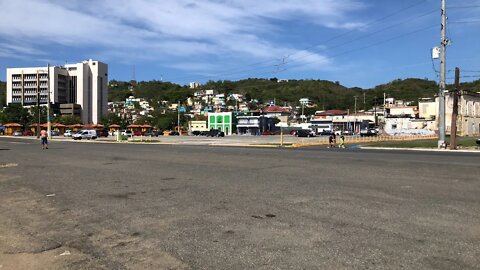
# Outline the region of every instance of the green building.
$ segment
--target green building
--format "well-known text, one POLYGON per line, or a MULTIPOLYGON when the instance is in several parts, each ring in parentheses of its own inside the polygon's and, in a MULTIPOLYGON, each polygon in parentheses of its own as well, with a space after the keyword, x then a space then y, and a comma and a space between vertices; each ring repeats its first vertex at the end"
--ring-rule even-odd
POLYGON ((235 118, 232 112, 222 112, 218 113, 208 113, 208 128, 211 129, 217 129, 224 132, 226 136, 227 135, 231 135, 235 132, 236 128, 236 123, 235 118))

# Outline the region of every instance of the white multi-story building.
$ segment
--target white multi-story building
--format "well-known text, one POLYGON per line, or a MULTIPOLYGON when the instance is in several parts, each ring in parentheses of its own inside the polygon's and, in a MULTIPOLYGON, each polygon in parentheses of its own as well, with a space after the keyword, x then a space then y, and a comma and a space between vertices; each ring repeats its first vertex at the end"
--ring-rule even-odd
MULTIPOLYGON (((19 103, 24 106, 39 105, 47 104, 49 98, 53 106, 61 109, 65 104, 70 105, 63 108, 68 108, 77 103, 80 107, 80 116, 83 123, 98 123, 101 117, 107 113, 108 108, 107 104, 108 94, 108 65, 98 61, 89 60, 79 63, 62 66, 23 68, 7 68, 7 104, 14 103, 19 103), (48 98, 48 89, 50 89, 50 97, 48 98), (50 84, 47 88, 48 80, 50 80, 50 84)), ((72 114, 71 110, 66 109, 60 113, 64 114, 72 114)))

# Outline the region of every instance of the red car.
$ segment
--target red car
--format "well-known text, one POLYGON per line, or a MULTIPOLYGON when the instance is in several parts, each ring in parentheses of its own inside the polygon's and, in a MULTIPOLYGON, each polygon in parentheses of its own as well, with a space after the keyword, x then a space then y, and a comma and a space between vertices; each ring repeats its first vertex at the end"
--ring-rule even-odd
POLYGON ((134 136, 142 136, 143 135, 141 131, 135 131, 134 134, 134 136))
POLYGON ((23 136, 34 136, 34 132, 33 132, 30 130, 26 130, 23 132, 23 136))

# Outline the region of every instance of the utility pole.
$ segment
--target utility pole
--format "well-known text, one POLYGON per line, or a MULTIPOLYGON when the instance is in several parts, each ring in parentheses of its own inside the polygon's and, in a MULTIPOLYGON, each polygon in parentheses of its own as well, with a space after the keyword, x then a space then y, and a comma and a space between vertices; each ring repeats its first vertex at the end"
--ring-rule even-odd
POLYGON ((302 117, 306 118, 304 114, 304 108, 305 104, 303 102, 302 105, 302 117))
POLYGON ((450 147, 451 150, 455 150, 457 146, 457 137, 456 135, 457 131, 457 127, 458 105, 458 98, 460 90, 460 71, 458 67, 455 70, 455 89, 453 93, 453 107, 451 123, 450 147))
POLYGON ((178 101, 177 110, 177 124, 179 136, 181 135, 180 124, 180 101, 178 101))
POLYGON ((366 111, 366 94, 364 91, 363 96, 363 101, 364 107, 364 111, 366 111))
POLYGON ((440 72, 439 95, 439 114, 438 121, 439 129, 438 148, 445 148, 445 106, 446 70, 446 48, 448 41, 446 35, 447 20, 446 13, 446 0, 442 0, 441 15, 441 35, 440 58, 440 72))
POLYGON ((356 133, 357 126, 356 123, 357 117, 356 119, 357 115, 356 116, 357 112, 357 98, 359 97, 355 96, 354 97, 354 115, 355 113, 354 120, 354 133, 356 133))
POLYGON ((50 140, 51 138, 51 127, 50 110, 50 75, 49 73, 50 69, 50 65, 48 62, 47 69, 47 135, 50 140))
MULTIPOLYGON (((40 138, 40 131, 41 117, 40 100, 40 75, 38 69, 37 71, 37 106, 38 120, 36 129, 37 137, 38 138, 40 138)), ((23 82, 23 79, 22 80, 23 82)))

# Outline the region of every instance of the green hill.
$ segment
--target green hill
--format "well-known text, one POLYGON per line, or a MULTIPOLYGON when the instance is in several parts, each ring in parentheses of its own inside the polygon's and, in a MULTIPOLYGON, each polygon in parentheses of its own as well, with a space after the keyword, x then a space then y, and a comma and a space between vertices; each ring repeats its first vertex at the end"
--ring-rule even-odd
MULTIPOLYGON (((438 91, 437 82, 428 80, 411 78, 402 80, 395 80, 386 84, 379 85, 371 89, 353 88, 348 88, 338 83, 324 80, 291 80, 278 82, 276 78, 266 79, 252 78, 238 81, 209 81, 199 89, 212 89, 221 93, 241 93, 249 100, 256 99, 263 103, 275 100, 277 104, 298 106, 300 98, 308 97, 317 107, 312 109, 326 110, 331 109, 354 109, 355 95, 357 99, 357 109, 360 110, 373 107, 375 100, 378 105, 383 102, 384 93, 389 97, 415 102, 424 97, 433 97, 438 91)), ((174 83, 158 81, 127 82, 112 80, 109 84, 109 101, 121 101, 132 95, 136 97, 144 98, 156 105, 159 101, 166 100, 172 102, 183 101, 188 97, 193 95, 194 90, 174 83)), ((480 80, 461 84, 462 88, 467 90, 480 92, 480 80)), ((0 80, 0 104, 6 105, 6 83, 0 80)))

